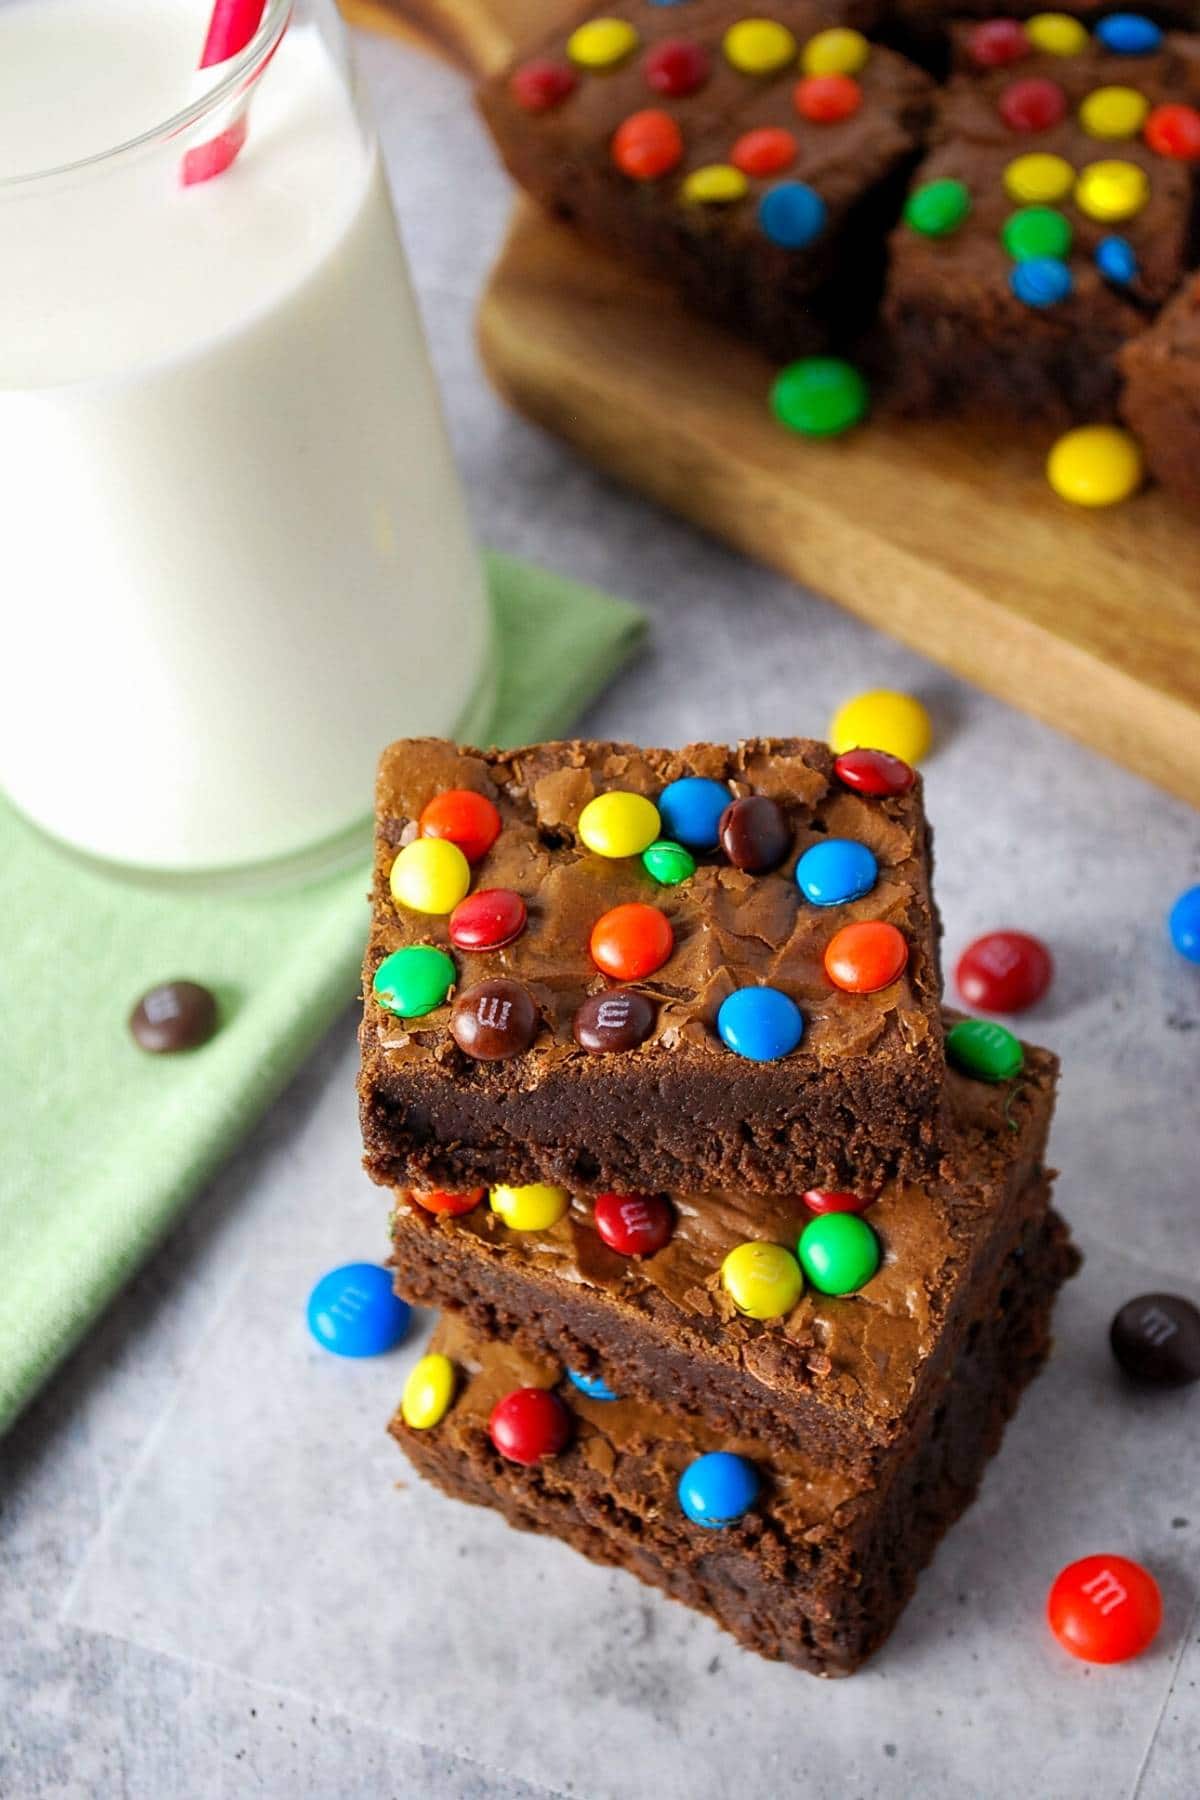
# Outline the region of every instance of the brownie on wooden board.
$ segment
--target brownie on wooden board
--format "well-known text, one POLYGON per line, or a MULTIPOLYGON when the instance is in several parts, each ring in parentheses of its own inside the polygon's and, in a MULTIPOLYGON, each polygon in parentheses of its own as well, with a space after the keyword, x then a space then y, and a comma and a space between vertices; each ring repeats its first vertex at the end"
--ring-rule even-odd
POLYGON ((416 1468, 453 1497, 496 1508, 517 1528, 553 1534, 596 1561, 617 1565, 713 1618, 749 1649, 823 1676, 850 1675, 889 1634, 941 1536, 971 1500, 1024 1388, 1048 1354, 1053 1297, 1078 1263, 1062 1221, 1052 1213, 1032 1222, 1009 1258, 998 1296, 973 1319, 938 1408, 868 1476, 854 1477, 796 1449, 781 1453, 745 1434, 722 1434, 638 1400, 590 1400, 563 1379, 560 1365, 508 1343, 475 1338, 463 1320, 446 1316, 430 1346, 453 1359, 461 1376, 457 1399, 440 1424, 412 1430, 398 1414, 390 1429, 416 1468), (554 1385, 574 1415, 574 1436, 562 1452, 525 1467, 501 1458, 489 1439, 487 1424, 493 1405, 516 1387, 554 1385), (733 1523, 711 1530, 688 1520, 677 1498, 678 1477, 696 1457, 719 1448, 752 1460, 763 1483, 753 1508, 733 1523))
POLYGON ((373 917, 365 965, 360 1098, 367 1170, 382 1185, 461 1189, 483 1182, 554 1182, 578 1191, 639 1190, 649 1178, 674 1191, 876 1186, 894 1172, 928 1164, 944 1067, 936 918, 930 896, 930 848, 918 777, 905 792, 871 797, 843 785, 828 747, 806 739, 757 739, 732 748, 702 744, 671 752, 610 743, 560 742, 509 752, 465 750, 441 740, 403 740, 385 752, 379 772, 373 917), (782 834, 777 863, 752 873, 720 851, 697 850, 696 872, 676 886, 659 885, 638 856, 593 854, 579 837, 580 815, 595 797, 615 792, 659 799, 668 785, 692 775, 725 786, 730 797, 762 803, 782 834), (412 910, 391 896, 392 866, 433 797, 464 788, 485 796, 498 808, 500 835, 471 871, 472 891, 507 889, 524 901, 528 922, 514 942, 485 954, 454 949, 446 917, 412 910), (462 1049, 450 1003, 419 1017, 398 1018, 372 992, 375 973, 392 952, 422 945, 450 951, 463 1009, 484 983, 500 977, 527 1031, 498 1060, 479 1060, 462 1049), (803 1038, 789 1054, 759 1062, 729 1049, 715 1028, 719 1010, 733 991, 768 987, 803 1017, 803 1038), (622 984, 601 973, 588 949, 598 919, 631 903, 668 922, 673 945, 667 960, 644 979, 622 984), (843 992, 827 975, 824 954, 839 929, 869 925, 907 956, 901 972, 878 992, 843 992), (829 840, 851 840, 876 868, 870 890, 842 904, 810 905, 794 879, 799 856, 829 840), (643 1040, 613 1049, 580 1047, 580 1007, 632 994, 646 1021, 643 1040))
POLYGON ((891 402, 905 412, 997 409, 1057 425, 1114 417, 1119 387, 1118 354, 1176 288, 1190 259, 1195 180, 1187 160, 1153 146, 1174 144, 1169 109, 1194 106, 1200 97, 1200 41, 1167 33, 1149 54, 1118 54, 1091 37, 1073 54, 1051 54, 1022 39, 1022 29, 1011 20, 1015 55, 1000 64, 975 61, 990 25, 957 27, 953 38, 957 73, 937 98, 928 155, 915 174, 905 218, 892 234, 884 318, 891 359, 891 402), (960 222, 921 222, 919 208, 936 183, 962 183, 970 202, 960 222))
POLYGON ((740 1314, 720 1281, 723 1258, 740 1243, 762 1240, 792 1248, 813 1214, 795 1191, 768 1196, 738 1192, 673 1196, 673 1235, 663 1248, 646 1257, 617 1254, 598 1235, 591 1200, 576 1197, 569 1212, 548 1230, 514 1231, 484 1201, 464 1216, 434 1215, 404 1190, 397 1194, 393 1215, 393 1257, 398 1291, 415 1303, 460 1311, 479 1334, 511 1338, 615 1389, 725 1430, 741 1429, 778 1447, 797 1446, 851 1464, 897 1442, 936 1400, 968 1329, 1029 1222, 1047 1211, 1050 1182, 1043 1163, 1058 1063, 1049 1053, 1025 1046, 1025 1069, 1015 1081, 993 1085, 949 1071, 944 1104, 943 1173, 922 1183, 891 1182, 863 1215, 883 1247, 880 1267, 860 1291, 838 1297, 809 1289, 784 1316, 761 1321, 740 1314))
POLYGON ((619 0, 582 13, 573 25, 620 24, 628 47, 610 61, 588 64, 587 41, 566 28, 481 89, 480 107, 509 171, 551 214, 674 286, 686 302, 783 360, 823 349, 834 327, 867 317, 879 294, 884 234, 898 207, 906 174, 915 160, 928 103, 928 77, 893 51, 862 40, 817 58, 822 68, 833 62, 834 84, 800 92, 812 40, 829 28, 870 26, 877 8, 786 0, 748 11, 733 0, 691 0, 684 6, 619 0), (785 33, 773 58, 770 38, 738 40, 737 33, 763 31, 785 33), (560 89, 551 101, 552 73, 540 89, 530 72, 557 71, 560 89))
POLYGON ((1162 485, 1193 506, 1200 507, 1200 277, 1192 277, 1148 331, 1125 347, 1121 360, 1124 385, 1120 412, 1141 443, 1149 470, 1162 485))

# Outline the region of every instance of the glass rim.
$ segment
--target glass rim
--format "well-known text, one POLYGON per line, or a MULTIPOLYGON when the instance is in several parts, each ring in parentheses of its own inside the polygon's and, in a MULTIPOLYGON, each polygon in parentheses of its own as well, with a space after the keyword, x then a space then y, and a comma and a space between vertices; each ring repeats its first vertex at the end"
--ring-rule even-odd
POLYGON ((133 155, 156 143, 164 143, 184 133, 227 103, 277 46, 291 17, 294 0, 267 0, 258 30, 239 53, 218 66, 222 72, 212 88, 172 115, 128 139, 67 163, 0 177, 0 195, 70 175, 98 169, 127 156, 133 155))

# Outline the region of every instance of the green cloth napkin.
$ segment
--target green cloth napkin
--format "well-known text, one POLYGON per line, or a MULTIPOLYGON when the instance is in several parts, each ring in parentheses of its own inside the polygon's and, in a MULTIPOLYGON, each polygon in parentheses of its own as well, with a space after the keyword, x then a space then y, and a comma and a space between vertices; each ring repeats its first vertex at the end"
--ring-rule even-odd
MULTIPOLYGON (((355 992, 367 924, 365 864, 312 884, 248 896, 151 887, 106 877, 62 854, 0 802, 0 909, 6 940, 0 960, 0 1233, 0 1433, 6 1427, 163 1235, 168 1225, 259 1115, 355 992), (191 1053, 156 1058, 137 1050, 127 1032, 126 1015, 147 986, 184 975, 214 988, 221 1005, 222 1027, 208 1045, 191 1053)), ((645 622, 630 604, 495 554, 487 562, 498 627, 500 668, 493 741, 513 745, 562 734, 636 648, 645 622)))

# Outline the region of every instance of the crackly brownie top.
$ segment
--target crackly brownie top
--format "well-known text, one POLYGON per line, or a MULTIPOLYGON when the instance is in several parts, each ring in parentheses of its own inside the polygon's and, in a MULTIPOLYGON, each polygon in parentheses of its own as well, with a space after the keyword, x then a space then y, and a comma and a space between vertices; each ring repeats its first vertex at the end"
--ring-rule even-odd
POLYGON ((852 1058, 903 1057, 940 1040, 935 932, 929 897, 928 843, 918 778, 898 763, 903 792, 857 793, 837 775, 832 751, 807 739, 762 739, 728 747, 698 744, 676 752, 612 743, 565 742, 487 754, 439 740, 402 740, 384 753, 379 773, 373 923, 365 967, 364 1059, 395 1067, 421 1065, 491 1085, 492 1091, 527 1090, 562 1064, 601 1072, 616 1058, 645 1065, 651 1077, 663 1058, 781 1057, 809 1078, 852 1058), (441 809, 459 806, 464 793, 491 818, 489 848, 462 838, 475 860, 427 838, 441 809), (707 804, 727 843, 689 851, 668 840, 671 823, 686 836, 696 817, 682 802, 707 804), (797 882, 797 864, 815 849, 819 899, 815 904, 797 882), (427 854, 454 879, 430 895, 422 885, 427 854), (464 946, 476 911, 489 949, 464 946), (599 795, 617 814, 593 822, 599 795), (847 991, 858 971, 873 991, 847 991), (434 965, 432 989, 416 980, 434 965))
POLYGON ((650 0, 619 0, 583 16, 491 84, 484 97, 484 112, 534 139, 542 154, 566 168, 587 169, 597 161, 629 190, 630 204, 674 219, 686 232, 719 232, 730 240, 752 239, 787 256, 817 248, 843 214, 912 150, 927 105, 928 77, 893 52, 871 43, 851 26, 871 9, 821 6, 796 0, 748 10, 730 0, 688 0, 687 5, 662 5, 650 0))
POLYGON ((1177 285, 1188 258, 1193 186, 1190 165, 1200 154, 1200 43, 1128 15, 1099 22, 1092 33, 1075 20, 1041 17, 1024 24, 1010 18, 954 28, 956 74, 936 100, 930 153, 915 176, 903 220, 893 235, 892 296, 908 297, 924 291, 1042 329, 1067 331, 1089 320, 1130 336, 1177 285))
MULTIPOLYGON (((479 1191, 475 1209, 455 1217, 433 1214, 403 1189, 394 1195, 397 1217, 436 1232, 462 1235, 478 1253, 611 1295, 624 1312, 700 1326, 719 1354, 782 1395, 805 1388, 824 1404, 857 1416, 866 1429, 894 1424, 905 1415, 926 1362, 938 1346, 949 1314, 972 1284, 984 1248, 1014 1198, 1013 1189, 1035 1179, 1053 1100, 1058 1061, 1047 1051, 1024 1045, 1022 1071, 1012 1080, 991 1083, 952 1069, 947 1074, 943 1108, 941 1177, 922 1183, 891 1182, 860 1215, 880 1247, 879 1266, 859 1290, 837 1296, 810 1286, 780 1317, 762 1320, 743 1316, 722 1278, 724 1259, 739 1243, 764 1242, 794 1250, 801 1232, 818 1216, 802 1195, 729 1192, 655 1197, 667 1209, 669 1239, 652 1254, 631 1256, 611 1248, 597 1229, 597 1202, 578 1196, 548 1229, 512 1229, 479 1191)), ((1045 1201, 1040 1185, 1028 1193, 1026 1211, 1045 1201)))

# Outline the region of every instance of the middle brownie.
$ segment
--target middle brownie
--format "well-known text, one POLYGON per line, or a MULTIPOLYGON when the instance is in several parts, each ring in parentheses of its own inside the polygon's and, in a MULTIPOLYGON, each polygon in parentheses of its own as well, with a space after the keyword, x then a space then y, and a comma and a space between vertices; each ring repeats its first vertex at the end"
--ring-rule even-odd
POLYGON ((562 1361, 585 1384, 598 1378, 620 1393, 669 1406, 714 1428, 749 1433, 783 1449, 801 1445, 851 1465, 897 1442, 936 1395, 971 1319, 979 1314, 1028 1223, 1046 1212, 1050 1178, 1042 1165, 1058 1066, 1051 1053, 1026 1046, 1020 1075, 996 1085, 952 1071, 947 1076, 940 1175, 917 1183, 891 1183, 864 1214, 883 1252, 879 1268, 858 1292, 836 1296, 811 1289, 777 1318, 745 1317, 722 1282, 722 1266, 728 1253, 748 1241, 794 1246, 813 1209, 799 1193, 675 1195, 650 1202, 660 1218, 673 1217, 670 1239, 653 1254, 635 1258, 612 1250, 597 1230, 597 1203, 578 1197, 548 1230, 512 1230, 478 1193, 474 1210, 454 1216, 429 1211, 449 1198, 397 1193, 392 1223, 397 1288, 410 1300, 462 1312, 482 1335, 505 1338, 562 1361))

